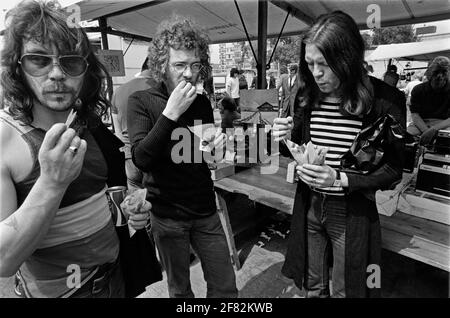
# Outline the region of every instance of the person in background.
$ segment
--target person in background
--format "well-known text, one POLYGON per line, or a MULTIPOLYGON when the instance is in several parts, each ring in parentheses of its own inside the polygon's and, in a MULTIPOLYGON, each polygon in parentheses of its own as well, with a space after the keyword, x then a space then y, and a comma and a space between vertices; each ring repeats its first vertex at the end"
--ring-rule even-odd
POLYGON ((126 117, 128 100, 129 96, 136 91, 145 90, 151 87, 152 81, 148 67, 148 56, 141 67, 141 71, 138 76, 123 84, 115 90, 111 101, 112 107, 112 117, 116 136, 118 136, 125 145, 123 149, 125 156, 125 165, 128 187, 131 191, 142 188, 142 181, 143 173, 133 164, 131 157, 131 148, 128 134, 126 117))
MULTIPOLYGON (((375 198, 375 191, 389 188, 401 179, 404 159, 404 144, 402 138, 384 145, 384 155, 379 168, 368 174, 346 173, 340 169, 340 159, 349 149, 359 132, 387 114, 392 115, 404 128, 405 122, 405 98, 401 92, 381 81, 368 75, 364 65, 364 43, 356 23, 348 14, 336 11, 319 17, 304 36, 305 54, 300 58, 299 91, 294 117, 274 119, 273 136, 278 139, 286 138, 291 130, 291 140, 299 145, 309 142, 328 149, 324 164, 298 164, 296 169, 300 179, 295 196, 289 241, 282 273, 295 281, 297 287, 306 289, 306 297, 370 297, 381 296, 379 287, 371 288, 367 283, 370 266, 380 266, 381 248, 381 230, 375 198), (331 290, 329 282, 330 256, 332 255, 331 290)), ((287 155, 287 149, 279 148, 287 155)))
MULTIPOLYGON (((193 297, 190 281, 190 246, 192 246, 200 260, 207 285, 207 297, 237 297, 236 281, 226 239, 216 207, 214 189, 210 171, 199 148, 199 139, 189 132, 188 126, 214 123, 212 107, 207 97, 196 93, 195 87, 202 68, 209 66, 208 39, 206 34, 188 18, 175 15, 159 24, 149 49, 149 68, 157 85, 145 91, 136 92, 129 97, 127 120, 130 139, 132 146, 132 157, 136 166, 144 172, 143 184, 148 189, 148 198, 152 201, 151 228, 166 273, 170 297, 193 297), (180 162, 178 147, 180 142, 183 146, 183 156, 187 153, 188 158, 180 162), (182 137, 173 138, 174 132, 185 132, 182 137), (188 142, 183 138, 184 134, 188 136, 188 142)), ((224 147, 226 134, 217 134, 213 142, 214 148, 224 147)))
POLYGON ((411 75, 411 81, 405 86, 404 91, 405 95, 407 99, 407 104, 409 107, 411 95, 413 88, 417 85, 422 83, 422 77, 420 74, 416 73, 415 73, 411 75))
POLYGON ((293 117, 294 113, 294 105, 295 99, 298 89, 298 84, 297 77, 298 67, 296 64, 292 64, 289 69, 289 76, 283 79, 281 85, 282 90, 281 97, 282 97, 281 102, 282 111, 281 113, 281 117, 286 117, 290 116, 293 117))
POLYGON ((280 75, 278 79, 277 81, 276 79, 276 89, 279 90, 280 90, 282 83, 283 79, 289 77, 288 70, 286 66, 285 65, 281 65, 280 68, 280 75))
POLYGON ((422 77, 419 73, 415 73, 411 75, 411 80, 406 86, 403 91, 404 91, 406 97, 407 115, 407 122, 408 124, 411 120, 410 103, 411 98, 411 94, 414 87, 419 84, 422 83, 422 77))
POLYGON ((233 128, 233 121, 241 118, 241 116, 239 112, 237 112, 237 107, 233 99, 227 96, 222 99, 220 103, 221 107, 221 115, 222 119, 221 126, 224 132, 227 128, 233 128))
POLYGON ((229 97, 233 98, 236 104, 238 111, 240 111, 240 98, 239 89, 240 91, 239 73, 238 69, 234 68, 233 67, 230 71, 230 75, 226 83, 226 92, 229 97))
POLYGON ((410 123, 407 129, 410 134, 414 136, 419 136, 421 144, 426 145, 430 144, 434 139, 438 130, 450 128, 450 79, 449 71, 450 59, 444 56, 438 56, 430 64, 425 74, 428 81, 417 85, 412 89, 410 103, 410 107, 412 123, 410 123))
POLYGON ((276 87, 276 82, 275 78, 273 74, 273 72, 268 72, 266 75, 266 88, 271 89, 275 89, 276 87))
POLYGON ((383 76, 383 81, 387 83, 387 84, 391 86, 396 87, 400 77, 398 73, 397 72, 397 67, 394 65, 389 65, 387 69, 387 70, 383 76))
MULTIPOLYGON (((122 273, 124 261, 118 234, 113 224, 106 194, 107 186, 126 185, 123 155, 118 148, 123 145, 103 124, 100 119, 106 112, 108 103, 101 87, 107 72, 97 58, 83 29, 67 25, 68 13, 55 1, 23 1, 6 14, 7 21, 1 58, 1 82, 7 107, 0 111, 0 187, 1 191, 0 210, 0 277, 16 276, 16 293, 21 297, 79 297, 83 298, 124 297, 127 292, 122 273), (65 123, 72 110, 78 111, 72 126, 68 127, 65 123)), ((143 229, 148 221, 150 205, 147 201, 139 212, 129 216, 129 224, 136 229, 143 229)), ((144 273, 140 273, 139 292, 144 292, 147 280, 144 273)), ((147 233, 143 234, 148 243, 147 233)))
POLYGON ((241 90, 248 89, 248 84, 246 78, 244 74, 244 71, 240 70, 239 73, 239 89, 241 90))
MULTIPOLYGON (((264 81, 264 85, 263 89, 276 89, 276 82, 275 78, 272 73, 267 73, 266 76, 266 81, 264 81)), ((251 88, 255 90, 256 86, 258 76, 256 75, 253 79, 252 81, 251 88)))

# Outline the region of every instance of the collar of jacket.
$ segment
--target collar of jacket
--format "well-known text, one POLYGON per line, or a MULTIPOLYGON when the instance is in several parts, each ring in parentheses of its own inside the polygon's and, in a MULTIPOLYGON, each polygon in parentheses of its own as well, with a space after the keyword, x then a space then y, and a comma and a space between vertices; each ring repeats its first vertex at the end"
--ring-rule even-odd
POLYGON ((127 186, 127 181, 125 171, 125 154, 119 149, 124 146, 124 143, 118 138, 101 122, 100 118, 98 118, 88 124, 88 128, 101 150, 107 164, 108 172, 107 183, 109 187, 116 186, 127 186))
POLYGON ((152 95, 160 97, 164 99, 164 100, 168 100, 169 96, 168 90, 166 85, 164 82, 160 81, 161 82, 158 82, 153 86, 148 89, 148 90, 152 95))

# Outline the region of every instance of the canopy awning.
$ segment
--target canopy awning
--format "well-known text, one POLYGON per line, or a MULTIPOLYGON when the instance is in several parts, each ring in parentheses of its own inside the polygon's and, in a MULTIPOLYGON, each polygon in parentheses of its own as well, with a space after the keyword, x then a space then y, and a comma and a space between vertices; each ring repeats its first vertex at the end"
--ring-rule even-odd
POLYGON ((437 40, 432 40, 420 42, 403 43, 397 44, 380 45, 365 59, 369 61, 386 60, 396 58, 394 59, 423 61, 431 61, 434 57, 442 55, 450 58, 450 41, 447 39, 439 39, 437 40))
MULTIPOLYGON (((246 35, 235 4, 233 0, 153 0, 149 1, 107 0, 84 0, 76 4, 81 7, 82 20, 90 20, 102 18, 106 18, 108 26, 115 30, 125 32, 130 35, 135 35, 150 38, 154 36, 158 24, 173 13, 190 16, 209 31, 211 43, 217 43, 234 42, 247 40, 246 35)), ((311 0, 269 0, 268 10, 267 37, 274 37, 278 35, 282 27, 287 11, 295 18, 289 18, 284 29, 283 35, 293 35, 298 34, 320 15, 336 10, 341 10, 351 15, 362 29, 367 29, 367 19, 373 12, 368 9, 370 4, 379 6, 382 27, 396 25, 426 22, 450 18, 450 0, 323 0, 319 1, 311 0)), ((251 39, 257 39, 258 31, 258 0, 236 0, 251 39)))

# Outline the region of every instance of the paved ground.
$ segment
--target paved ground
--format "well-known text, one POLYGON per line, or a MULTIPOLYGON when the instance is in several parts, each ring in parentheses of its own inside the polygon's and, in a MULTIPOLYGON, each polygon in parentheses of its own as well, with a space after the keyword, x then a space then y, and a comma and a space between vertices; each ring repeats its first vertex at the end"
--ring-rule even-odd
MULTIPOLYGON (((263 230, 271 240, 268 241, 261 236, 255 236, 245 242, 241 242, 238 246, 242 267, 236 274, 237 278, 237 285, 240 297, 257 298, 293 298, 304 297, 304 293, 295 286, 293 281, 283 276, 280 271, 283 263, 287 240, 276 234, 269 234, 267 230, 263 230), (264 246, 258 247, 262 241, 264 246)), ((387 298, 448 298, 450 294, 448 273, 425 264, 420 263, 392 252, 383 250, 382 258, 382 297, 387 298)), ((206 286, 200 264, 195 261, 191 267, 191 281, 193 291, 196 297, 206 297, 206 286)), ((165 278, 163 281, 153 284, 139 297, 168 297, 165 278)))
MULTIPOLYGON (((252 203, 243 198, 237 198, 233 204, 233 215, 231 216, 232 226, 237 232, 236 239, 237 247, 239 251, 242 268, 236 272, 237 282, 240 297, 257 298, 290 298, 303 297, 303 292, 294 285, 292 280, 285 278, 280 272, 287 244, 287 239, 282 236, 286 234, 288 221, 284 215, 278 214, 272 214, 267 211, 256 210, 252 203), (266 216, 262 222, 256 223, 262 217, 258 213, 266 216), (245 225, 253 225, 249 227, 245 225)), ((424 298, 448 298, 450 294, 449 285, 449 273, 391 252, 383 251, 382 257, 382 296, 389 298, 417 297, 424 298)), ((193 291, 196 297, 206 297, 206 286, 200 264, 197 260, 192 263, 191 270, 191 281, 193 291)), ((145 298, 168 297, 166 279, 150 286, 140 297, 145 298)), ((14 297, 12 290, 12 279, 0 279, 0 297, 14 297)))

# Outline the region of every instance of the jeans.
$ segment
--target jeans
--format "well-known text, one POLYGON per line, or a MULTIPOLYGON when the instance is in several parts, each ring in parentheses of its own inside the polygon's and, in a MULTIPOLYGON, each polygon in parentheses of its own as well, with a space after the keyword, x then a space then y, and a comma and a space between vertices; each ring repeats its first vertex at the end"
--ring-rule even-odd
POLYGON ((127 179, 128 188, 130 191, 137 190, 142 188, 142 184, 143 174, 134 164, 131 159, 126 159, 125 162, 125 168, 127 179))
POLYGON ((234 270, 232 266, 226 238, 217 212, 206 218, 187 220, 177 220, 157 217, 151 212, 151 229, 164 268, 167 274, 169 295, 172 298, 194 298, 190 282, 190 245, 193 248, 200 260, 205 280, 207 284, 207 298, 232 298, 238 295, 234 270))
POLYGON ((332 281, 332 289, 331 293, 333 297, 340 298, 345 297, 345 243, 346 221, 346 204, 344 196, 337 196, 322 194, 311 190, 311 204, 307 214, 307 235, 308 257, 308 282, 307 297, 330 297, 329 278, 329 255, 331 247, 333 258, 332 281))

